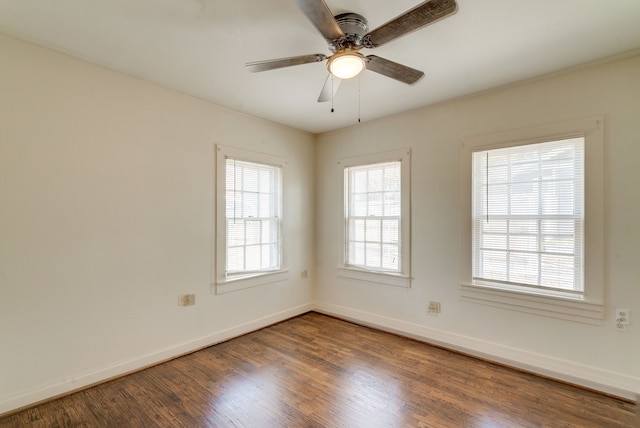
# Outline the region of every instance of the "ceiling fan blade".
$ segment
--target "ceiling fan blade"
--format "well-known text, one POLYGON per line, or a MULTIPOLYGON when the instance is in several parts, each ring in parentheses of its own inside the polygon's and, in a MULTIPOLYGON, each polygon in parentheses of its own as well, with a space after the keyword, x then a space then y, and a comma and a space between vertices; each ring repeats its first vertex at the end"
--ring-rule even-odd
POLYGON ((455 0, 430 0, 424 2, 387 23, 377 28, 364 36, 363 41, 364 46, 368 48, 377 47, 445 17, 453 13, 457 10, 457 4, 455 0))
POLYGON ((318 99, 318 102, 326 102, 331 100, 335 95, 342 80, 330 74, 329 74, 324 84, 318 99))
POLYGON ((307 55, 262 61, 249 62, 244 66, 252 72, 259 72, 292 66, 300 65, 309 63, 325 61, 328 58, 322 54, 311 54, 307 55))
POLYGON ((374 55, 366 56, 367 62, 366 68, 369 70, 408 84, 413 84, 420 80, 424 76, 424 72, 374 55))
POLYGON ((344 36, 343 32, 336 21, 331 11, 323 0, 296 0, 296 3, 299 8, 327 41, 332 41, 340 38, 344 36))

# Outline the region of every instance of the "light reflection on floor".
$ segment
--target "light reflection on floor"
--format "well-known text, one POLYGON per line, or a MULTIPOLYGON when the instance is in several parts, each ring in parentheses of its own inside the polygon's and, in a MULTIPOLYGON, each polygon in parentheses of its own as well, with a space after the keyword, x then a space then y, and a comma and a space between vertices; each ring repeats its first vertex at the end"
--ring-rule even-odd
POLYGON ((228 383, 223 383, 218 394, 214 398, 211 404, 212 411, 216 413, 217 417, 226 420, 234 425, 243 426, 273 426, 282 416, 286 409, 282 409, 282 397, 283 392, 278 375, 268 371, 258 369, 249 374, 244 374, 230 378, 228 383))
POLYGON ((356 368, 341 386, 344 395, 343 399, 347 401, 348 405, 343 404, 341 407, 348 410, 347 417, 355 422, 362 421, 363 414, 368 416, 368 421, 375 420, 375 426, 385 427, 402 426, 402 421, 398 420, 398 415, 404 414, 401 409, 407 405, 401 398, 403 394, 400 383, 394 378, 379 370, 361 366, 356 368))
POLYGON ((298 373, 287 370, 283 364, 279 371, 265 368, 229 377, 228 381, 222 382, 215 397, 210 404, 210 411, 216 415, 216 419, 226 420, 230 425, 260 427, 277 425, 278 421, 282 422, 282 415, 294 413, 282 403, 296 403, 296 411, 308 416, 315 413, 316 419, 324 420, 329 426, 343 423, 347 426, 361 426, 365 419, 368 427, 383 427, 402 426, 402 422, 397 419, 406 405, 402 398, 400 382, 378 369, 361 366, 345 366, 343 382, 329 385, 323 382, 321 370, 310 373, 298 373), (331 397, 329 401, 303 401, 300 397, 309 397, 309 389, 324 388, 325 396, 331 397), (282 384, 283 375, 287 381, 282 384))

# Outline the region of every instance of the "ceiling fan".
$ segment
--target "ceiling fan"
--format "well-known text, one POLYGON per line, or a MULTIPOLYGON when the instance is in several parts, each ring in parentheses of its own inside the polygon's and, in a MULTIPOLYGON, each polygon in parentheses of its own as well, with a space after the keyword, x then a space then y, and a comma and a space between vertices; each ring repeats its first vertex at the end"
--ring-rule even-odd
POLYGON ((364 68, 407 84, 414 84, 425 75, 422 71, 397 63, 375 55, 364 55, 358 51, 363 48, 375 48, 456 12, 457 5, 455 0, 428 0, 409 10, 383 25, 369 32, 367 20, 361 15, 354 13, 344 13, 334 16, 323 0, 295 0, 296 4, 326 40, 332 55, 314 54, 246 63, 246 67, 252 72, 259 72, 310 63, 326 61, 329 74, 317 102, 328 101, 335 92, 341 80, 356 77, 364 68))

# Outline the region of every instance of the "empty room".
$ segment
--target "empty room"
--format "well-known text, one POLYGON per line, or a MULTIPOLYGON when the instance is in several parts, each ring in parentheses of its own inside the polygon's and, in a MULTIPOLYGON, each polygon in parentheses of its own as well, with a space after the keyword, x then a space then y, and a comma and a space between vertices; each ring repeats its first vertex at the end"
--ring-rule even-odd
POLYGON ((640 1, 540 0, 402 0, 390 2, 351 0, 118 0, 0 0, 0 427, 42 426, 427 427, 640 427, 640 78, 640 1))

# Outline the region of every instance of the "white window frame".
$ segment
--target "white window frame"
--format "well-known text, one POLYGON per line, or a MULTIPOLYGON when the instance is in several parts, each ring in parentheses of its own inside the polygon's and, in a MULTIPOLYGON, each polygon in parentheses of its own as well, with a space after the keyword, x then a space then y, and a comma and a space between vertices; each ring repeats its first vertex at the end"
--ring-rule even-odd
POLYGON ((216 145, 216 168, 215 199, 216 203, 214 276, 215 280, 215 293, 219 294, 286 280, 288 276, 288 270, 284 267, 285 259, 283 242, 282 223, 284 216, 283 211, 286 185, 285 174, 286 159, 280 157, 222 145, 216 145), (227 275, 227 234, 226 199, 226 167, 227 159, 231 159, 281 168, 281 182, 282 186, 280 196, 281 212, 279 237, 280 267, 276 270, 251 272, 241 274, 227 275))
POLYGON ((508 131, 466 139, 463 143, 461 152, 460 183, 461 276, 461 298, 466 301, 595 325, 601 324, 604 315, 604 153, 604 116, 593 116, 587 118, 508 131), (526 291, 493 285, 475 284, 472 279, 472 153, 477 151, 511 147, 527 144, 564 139, 583 135, 585 141, 584 156, 585 181, 584 186, 584 293, 580 295, 535 291, 526 291))
POLYGON ((338 162, 339 172, 342 182, 342 197, 341 214, 343 221, 338 252, 340 256, 338 263, 338 276, 367 282, 408 288, 411 284, 411 251, 410 180, 410 163, 411 153, 410 149, 399 149, 384 152, 357 156, 343 159, 338 162), (348 249, 348 198, 346 182, 347 178, 347 168, 379 164, 398 161, 401 165, 401 201, 400 224, 400 272, 392 272, 360 268, 347 263, 348 249))

